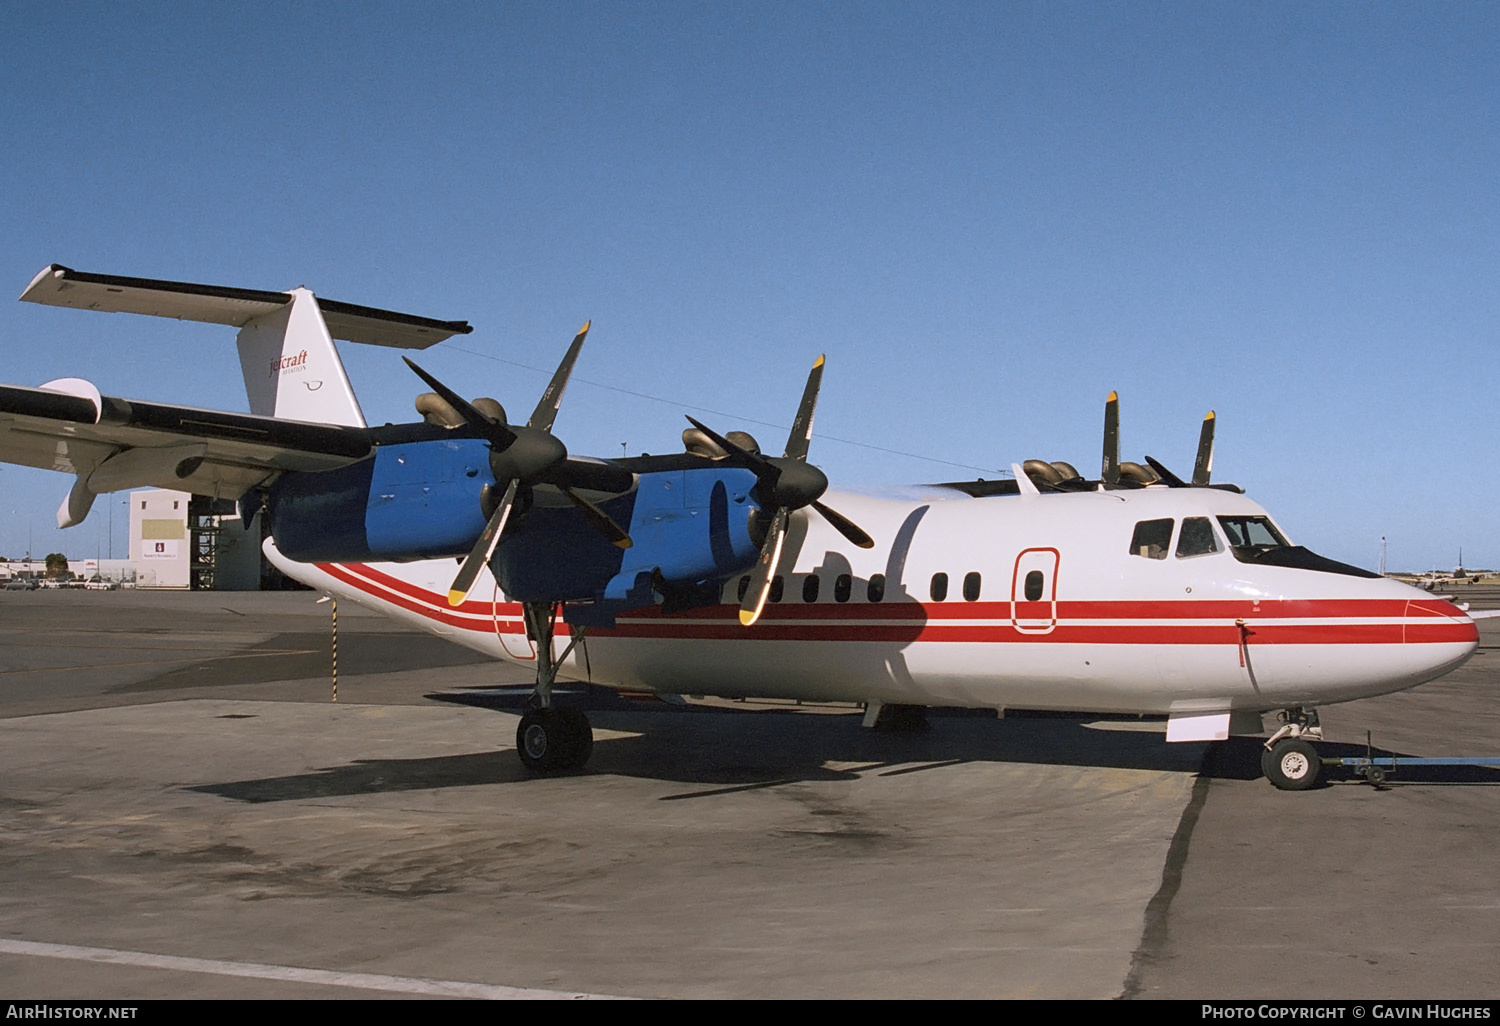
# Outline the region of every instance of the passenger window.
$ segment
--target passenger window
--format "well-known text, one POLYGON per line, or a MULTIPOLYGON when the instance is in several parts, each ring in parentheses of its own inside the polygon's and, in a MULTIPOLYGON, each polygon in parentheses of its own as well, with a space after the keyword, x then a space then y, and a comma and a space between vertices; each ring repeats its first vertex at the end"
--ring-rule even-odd
POLYGON ((749 576, 741 576, 738 586, 738 601, 743 603, 751 580, 749 576))
POLYGON ((1165 559, 1169 549, 1174 523, 1174 519, 1158 519, 1138 522, 1135 528, 1130 547, 1130 554, 1153 559, 1165 559))
POLYGON ((965 575, 963 586, 963 596, 966 601, 972 602, 979 600, 981 588, 981 575, 977 572, 971 572, 965 575))
POLYGON ((885 579, 883 574, 873 574, 869 580, 867 587, 867 600, 872 603, 878 603, 883 600, 885 588, 885 579))
POLYGON ((804 581, 802 591, 802 596, 804 603, 815 603, 818 598, 820 587, 820 578, 815 574, 809 574, 804 581))
POLYGON ((840 574, 836 579, 834 589, 834 593, 835 601, 841 603, 849 602, 852 592, 852 577, 848 574, 840 574))
POLYGON ((930 596, 933 602, 940 602, 946 599, 948 588, 948 574, 939 572, 933 575, 930 586, 930 596))
POLYGON ((785 582, 783 575, 775 575, 772 580, 769 592, 769 601, 772 603, 779 603, 783 600, 785 582))
POLYGON ((1184 558, 1219 552, 1221 547, 1209 519, 1205 517, 1185 518, 1179 537, 1176 552, 1177 558, 1184 558))
POLYGON ((1041 570, 1032 570, 1027 575, 1024 582, 1024 593, 1026 601, 1035 602, 1042 600, 1044 585, 1044 576, 1041 570))

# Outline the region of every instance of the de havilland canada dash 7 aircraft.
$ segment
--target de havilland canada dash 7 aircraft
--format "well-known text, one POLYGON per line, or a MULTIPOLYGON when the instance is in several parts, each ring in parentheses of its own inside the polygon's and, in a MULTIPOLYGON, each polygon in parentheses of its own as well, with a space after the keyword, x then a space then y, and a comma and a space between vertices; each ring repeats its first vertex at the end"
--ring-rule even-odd
POLYGON ((60 527, 82 522, 96 494, 152 485, 237 501, 247 526, 258 513, 269 518, 265 555, 287 575, 336 598, 353 600, 498 658, 536 667, 536 687, 515 738, 522 763, 536 772, 581 767, 593 746, 584 712, 552 703, 558 676, 620 689, 733 697, 764 696, 864 703, 866 725, 913 723, 927 705, 1165 715, 1167 741, 1206 741, 1262 731, 1262 713, 1278 712, 1281 725, 1265 743, 1264 770, 1278 788, 1308 789, 1320 776, 1318 706, 1410 688, 1455 669, 1477 650, 1477 627, 1466 611, 1443 599, 1293 545, 1265 511, 1232 485, 1210 483, 1214 417, 1205 418, 1194 473, 1185 481, 1148 456, 1145 466, 1120 460, 1117 397, 1106 401, 1102 472, 1092 481, 1064 462, 1013 464, 1014 478, 916 486, 884 498, 827 491, 828 479, 807 460, 823 360, 815 362, 782 455, 766 456, 751 436, 692 422, 679 454, 600 459, 571 455, 551 429, 589 325, 579 332, 527 422, 513 422, 495 399, 466 399, 407 359, 426 385, 414 423, 367 427, 333 340, 423 350, 471 326, 320 299, 302 287, 283 293, 82 273, 54 264, 37 274, 20 299, 44 304, 235 325, 250 415, 106 397, 89 381, 68 377, 33 388, 0 385, 0 460, 76 475, 58 514, 60 527))

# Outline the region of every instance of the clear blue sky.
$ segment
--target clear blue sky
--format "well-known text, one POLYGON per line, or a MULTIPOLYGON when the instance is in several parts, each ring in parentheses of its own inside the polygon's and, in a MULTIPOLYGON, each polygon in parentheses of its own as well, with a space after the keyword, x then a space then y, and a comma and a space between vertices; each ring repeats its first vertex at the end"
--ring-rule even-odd
MULTIPOLYGON (((428 352, 424 365, 468 394, 493 395, 521 416, 582 321, 596 324, 556 427, 575 453, 677 450, 683 409, 630 391, 710 410, 721 431, 744 426, 778 450, 789 422, 811 360, 829 354, 812 455, 839 487, 940 480, 977 473, 834 440, 849 440, 994 471, 1029 457, 1066 460, 1097 474, 1103 396, 1121 391, 1125 458, 1149 454, 1186 473, 1204 411, 1220 415, 1216 477, 1245 485, 1301 544, 1370 567, 1388 535, 1392 568, 1500 564, 1495 476, 1500 6, 1474 4, 391 4, 10 4, 0 6, 0 279, 13 297, 49 261, 100 272, 276 289, 305 285, 325 297, 474 323, 474 334, 428 352)), ((245 410, 232 329, 41 307, 0 300, 0 381, 31 386, 58 376, 87 376, 109 395, 245 410)), ((0 555, 63 550, 78 558, 106 548, 103 511, 66 533, 52 526, 69 478, 0 466, 0 555)), ((344 345, 345 361, 370 421, 409 420, 419 384, 393 351, 344 345)))

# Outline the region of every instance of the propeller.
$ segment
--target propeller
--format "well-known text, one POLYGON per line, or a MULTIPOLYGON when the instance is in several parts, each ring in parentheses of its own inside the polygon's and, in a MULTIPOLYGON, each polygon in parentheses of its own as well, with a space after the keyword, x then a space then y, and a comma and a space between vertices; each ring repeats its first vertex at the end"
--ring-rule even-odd
POLYGON ((1111 390, 1106 401, 1104 423, 1104 435, 1101 480, 1108 489, 1118 486, 1120 481, 1119 407, 1117 393, 1111 390))
POLYGON ((1214 411, 1209 411, 1203 421, 1193 474, 1190 482, 1183 481, 1156 460, 1147 455, 1146 462, 1169 487, 1205 487, 1210 485, 1216 417, 1214 411))
MULTIPOLYGON (((502 409, 498 417, 479 410, 411 360, 404 358, 408 366, 470 425, 490 446, 489 462, 496 482, 506 482, 504 493, 447 592, 450 606, 458 606, 465 600, 483 568, 491 558, 509 520, 521 490, 567 458, 566 446, 551 433, 566 385, 590 327, 590 321, 578 332, 525 427, 505 423, 502 409)), ((616 546, 629 549, 632 543, 628 534, 607 513, 569 487, 560 485, 560 489, 580 510, 588 521, 616 546)))
POLYGON ((1148 457, 1147 462, 1151 469, 1130 461, 1120 461, 1119 404, 1117 392, 1111 391, 1106 400, 1104 422, 1104 435, 1101 480, 1106 489, 1139 487, 1155 483, 1164 478, 1157 463, 1148 457))
POLYGON ((1209 486, 1212 468, 1213 448, 1216 421, 1215 412, 1210 410, 1203 421, 1193 475, 1191 483, 1196 486, 1209 486))
POLYGON ((762 509, 775 509, 741 605, 740 621, 748 627, 757 621, 766 603, 775 569, 778 564, 792 511, 811 506, 852 544, 862 548, 874 548, 873 539, 850 520, 819 501, 829 484, 821 470, 806 461, 812 430, 813 418, 825 360, 821 355, 811 369, 800 405, 782 457, 766 457, 743 448, 691 417, 686 418, 727 453, 729 461, 753 472, 757 478, 757 491, 762 509))

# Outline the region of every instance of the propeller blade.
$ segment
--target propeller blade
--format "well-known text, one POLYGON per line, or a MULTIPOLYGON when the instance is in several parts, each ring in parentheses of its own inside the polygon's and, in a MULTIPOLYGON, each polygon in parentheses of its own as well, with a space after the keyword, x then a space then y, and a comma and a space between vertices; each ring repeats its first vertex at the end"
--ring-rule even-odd
POLYGON ((775 569, 779 561, 789 519, 788 511, 781 507, 777 512, 764 542, 758 562, 752 571, 750 583, 741 604, 739 616, 742 626, 751 627, 759 618, 767 600, 775 569))
POLYGON ((507 426, 496 421, 477 410, 471 404, 408 358, 402 357, 406 364, 435 392, 451 405, 467 423, 476 428, 488 439, 497 450, 502 450, 515 442, 516 436, 507 426))
POLYGON ((1200 440, 1191 484, 1198 486, 1207 486, 1210 482, 1212 468, 1213 448, 1216 420, 1215 412, 1210 410, 1204 419, 1200 435, 1200 440))
POLYGON ((633 542, 627 532, 622 528, 604 511, 569 487, 564 485, 558 485, 559 490, 563 492, 610 542, 621 549, 632 548, 633 542))
POLYGON ((819 501, 814 501, 812 505, 841 535, 858 547, 865 549, 870 549, 874 547, 874 542, 869 535, 851 521, 819 501))
POLYGON ((819 355, 810 372, 794 423, 790 432, 784 454, 784 458, 792 458, 805 461, 811 438, 814 414, 826 357, 819 355))
POLYGON ((511 479, 500 503, 462 565, 448 593, 449 605, 455 607, 461 605, 473 587, 481 569, 486 566, 495 549, 515 503, 520 481, 511 479))
POLYGON ((1159 476, 1164 483, 1173 488, 1188 487, 1187 483, 1183 481, 1174 474, 1158 461, 1149 456, 1145 456, 1146 462, 1159 476))
POLYGON ((527 426, 550 432, 556 417, 563 394, 584 341, 590 329, 591 320, 579 330, 528 422, 527 426))
POLYGON ((1118 486, 1120 479, 1120 455, 1118 395, 1112 390, 1106 400, 1104 420, 1104 435, 1101 480, 1108 487, 1118 486))
POLYGON ((739 447, 691 416, 686 417, 696 427, 707 435, 727 452, 731 461, 753 472, 769 486, 774 486, 775 479, 779 477, 779 471, 767 458, 739 447))

